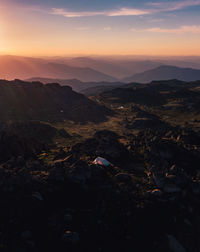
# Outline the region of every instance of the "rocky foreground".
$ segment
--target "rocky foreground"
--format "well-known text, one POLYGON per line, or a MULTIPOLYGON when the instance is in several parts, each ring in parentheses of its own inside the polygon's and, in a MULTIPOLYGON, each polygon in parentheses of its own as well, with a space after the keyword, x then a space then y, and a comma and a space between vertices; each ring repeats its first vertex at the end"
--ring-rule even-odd
POLYGON ((45 121, 58 121, 69 120, 77 122, 101 122, 106 120, 106 117, 112 115, 112 113, 109 109, 94 102, 83 95, 73 91, 71 87, 67 86, 61 86, 56 83, 52 83, 44 85, 39 82, 29 82, 18 80, 10 81, 0 80, 0 121, 11 121, 26 120, 34 121, 32 120, 45 121))
MULTIPOLYGON (((134 251, 175 252, 200 252, 200 171, 199 167, 200 159, 200 134, 193 131, 176 127, 157 127, 153 129, 143 129, 138 135, 130 134, 128 143, 123 143, 120 136, 109 130, 98 131, 90 138, 84 139, 67 150, 60 148, 54 148, 54 159, 47 162, 39 154, 43 150, 44 157, 54 143, 50 140, 56 135, 63 134, 64 130, 58 131, 46 125, 35 124, 35 131, 31 131, 32 139, 27 145, 27 134, 18 134, 21 127, 25 133, 31 125, 23 124, 23 126, 3 126, 0 135, 0 149, 4 152, 4 156, 1 160, 0 173, 0 193, 1 197, 0 220, 0 245, 1 251, 18 251, 23 252, 32 251, 36 252, 45 251, 88 251, 121 251, 130 252, 134 251), (109 166, 96 165, 92 163, 96 157, 102 157, 111 162, 109 166), (9 155, 10 147, 17 150, 17 155, 9 155), (35 132, 44 138, 38 137, 36 142, 35 132)), ((66 131, 64 136, 70 138, 66 131)))

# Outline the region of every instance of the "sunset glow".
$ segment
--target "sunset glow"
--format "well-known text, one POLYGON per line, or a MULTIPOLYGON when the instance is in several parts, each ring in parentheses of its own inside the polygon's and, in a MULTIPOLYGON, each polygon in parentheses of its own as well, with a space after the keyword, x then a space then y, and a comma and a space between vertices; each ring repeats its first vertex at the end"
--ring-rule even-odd
POLYGON ((125 55, 129 54, 144 55, 200 55, 200 18, 199 14, 200 6, 200 1, 164 1, 166 2, 132 1, 128 0, 124 1, 113 0, 108 3, 101 1, 101 5, 97 2, 88 0, 80 1, 50 1, 38 1, 8 0, 2 2, 0 8, 1 12, 0 23, 0 54, 8 54, 38 56, 44 56, 82 54, 80 55, 91 54, 101 55, 110 54, 125 55))

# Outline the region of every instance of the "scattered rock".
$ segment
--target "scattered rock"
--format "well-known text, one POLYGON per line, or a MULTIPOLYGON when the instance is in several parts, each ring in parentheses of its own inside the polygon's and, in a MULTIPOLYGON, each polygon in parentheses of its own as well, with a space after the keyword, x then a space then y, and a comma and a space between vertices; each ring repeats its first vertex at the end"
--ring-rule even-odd
POLYGON ((115 181, 122 182, 126 182, 124 183, 129 182, 132 180, 132 176, 130 174, 126 173, 120 173, 116 174, 114 178, 117 180, 115 181))
POLYGON ((25 230, 27 231, 22 232, 21 237, 26 240, 31 238, 32 236, 32 234, 30 230, 25 230))
POLYGON ((180 188, 177 186, 173 184, 166 184, 165 186, 164 184, 163 190, 164 192, 169 193, 176 193, 181 192, 181 188, 180 188))
POLYGON ((185 248, 184 248, 174 236, 170 235, 168 235, 169 248, 174 252, 186 252, 185 248))
POLYGON ((59 129, 58 132, 61 137, 67 138, 71 137, 67 132, 66 130, 62 128, 63 129, 59 129))
POLYGON ((33 197, 40 201, 43 201, 44 199, 40 193, 38 192, 36 192, 32 194, 33 197))
POLYGON ((79 233, 75 232, 73 232, 68 230, 63 234, 62 239, 63 241, 69 243, 78 243, 80 241, 80 237, 79 233))
POLYGON ((72 222, 72 218, 73 219, 71 214, 65 214, 64 217, 64 221, 69 223, 72 222))
POLYGON ((155 190, 151 191, 151 194, 154 196, 158 197, 162 196, 163 193, 162 192, 160 189, 153 189, 155 190))
POLYGON ((98 157, 92 162, 97 165, 108 166, 110 165, 110 162, 105 159, 101 157, 98 157))

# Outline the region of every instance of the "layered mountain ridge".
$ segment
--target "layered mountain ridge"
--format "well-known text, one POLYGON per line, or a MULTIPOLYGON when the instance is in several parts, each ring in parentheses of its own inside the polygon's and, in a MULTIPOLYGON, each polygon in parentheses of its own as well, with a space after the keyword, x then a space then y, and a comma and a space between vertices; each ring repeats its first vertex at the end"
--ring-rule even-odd
POLYGON ((67 64, 63 64, 59 62, 51 60, 31 58, 26 57, 8 56, 0 56, 0 78, 9 79, 9 80, 16 79, 25 79, 37 76, 48 78, 52 78, 69 79, 77 78, 83 81, 116 81, 116 78, 110 76, 88 67, 82 68, 84 67, 74 67, 67 64))
POLYGON ((160 66, 157 68, 143 72, 144 73, 139 73, 124 79, 121 81, 127 82, 131 82, 148 83, 152 81, 160 80, 164 80, 177 79, 183 81, 193 81, 200 80, 200 70, 191 68, 183 68, 172 66, 166 65, 162 65, 164 66, 160 66))

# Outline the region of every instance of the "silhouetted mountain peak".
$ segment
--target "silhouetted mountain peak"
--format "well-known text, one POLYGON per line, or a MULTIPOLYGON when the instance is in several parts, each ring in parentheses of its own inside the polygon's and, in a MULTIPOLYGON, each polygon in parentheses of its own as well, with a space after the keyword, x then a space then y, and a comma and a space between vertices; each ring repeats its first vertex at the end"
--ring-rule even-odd
POLYGON ((182 68, 174 66, 167 65, 163 65, 154 69, 143 72, 144 73, 134 74, 134 75, 127 78, 123 79, 124 82, 131 82, 148 83, 155 80, 166 80, 177 79, 183 81, 194 81, 200 79, 200 70, 191 68, 182 68))

